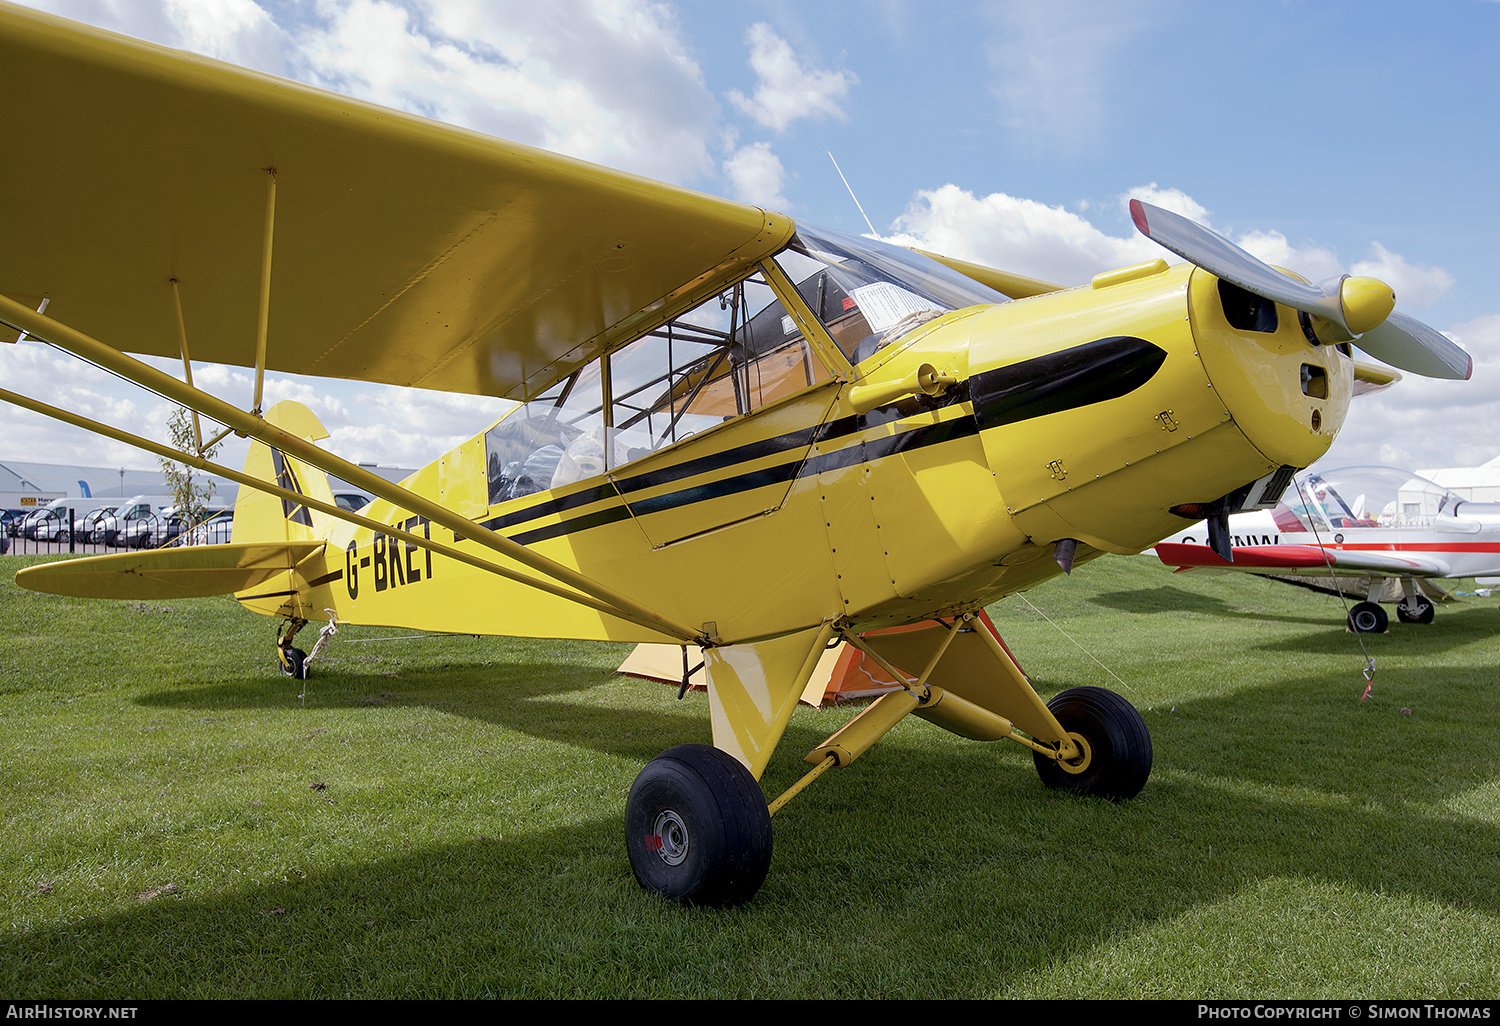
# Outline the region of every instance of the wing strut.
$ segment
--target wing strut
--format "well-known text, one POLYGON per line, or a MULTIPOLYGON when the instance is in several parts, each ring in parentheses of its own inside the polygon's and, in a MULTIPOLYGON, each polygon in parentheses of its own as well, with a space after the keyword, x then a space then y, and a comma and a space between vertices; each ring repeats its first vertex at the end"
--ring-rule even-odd
MULTIPOLYGON (((469 539, 602 603, 602 611, 692 644, 711 645, 712 641, 701 632, 676 622, 605 585, 478 524, 440 504, 390 482, 315 445, 127 355, 95 339, 0 295, 0 322, 10 324, 220 422, 242 435, 251 437, 452 531, 458 539, 469 539)), ((18 404, 74 423, 71 415, 9 392, 4 395, 18 404)), ((266 482, 214 466, 214 472, 276 495, 280 492, 266 482)), ((398 534, 393 528, 340 510, 322 510, 389 535, 398 534)), ((127 435, 120 440, 152 450, 155 444, 127 435)), ((464 562, 501 573, 495 565, 463 556, 464 562)), ((88 427, 112 437, 120 437, 102 424, 88 427)), ((170 449, 170 458, 187 463, 186 453, 170 449)), ((514 579, 540 588, 541 583, 518 574, 514 579)), ((294 495, 294 502, 309 503, 308 496, 294 495)), ((436 545, 421 538, 422 547, 437 550, 436 545)), ((456 549, 443 553, 459 558, 456 549)), ((577 597, 560 591, 560 597, 577 597)))
POLYGON ((635 616, 589 595, 577 592, 547 580, 529 577, 450 545, 415 534, 229 468, 202 458, 0 388, 1 400, 145 450, 163 458, 188 464, 202 471, 223 476, 242 486, 254 488, 371 530, 438 553, 454 560, 622 619, 665 633, 671 633, 659 623, 635 616))
MULTIPOLYGON (((193 388, 192 371, 185 322, 183 313, 178 279, 174 277, 170 280, 179 334, 180 347, 186 384, 193 388)), ((198 455, 204 451, 200 417, 196 410, 191 410, 195 446, 198 455)))
POLYGON ((267 203, 262 245, 262 262, 258 304, 254 386, 252 410, 253 415, 258 418, 262 415, 262 396, 268 334, 272 255, 274 234, 276 191, 276 167, 266 168, 268 174, 267 203))

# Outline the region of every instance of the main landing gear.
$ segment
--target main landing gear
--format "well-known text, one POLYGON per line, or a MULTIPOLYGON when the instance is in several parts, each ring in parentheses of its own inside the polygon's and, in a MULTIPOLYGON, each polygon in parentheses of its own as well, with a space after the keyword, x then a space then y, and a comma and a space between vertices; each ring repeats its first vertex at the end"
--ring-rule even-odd
POLYGON ((640 772, 632 786, 626 805, 627 850, 634 874, 642 886, 667 898, 687 904, 721 906, 740 904, 752 897, 767 876, 773 850, 770 813, 757 781, 737 759, 710 745, 686 743, 662 752, 640 772))
POLYGON ((1121 801, 1133 798, 1144 787, 1152 767, 1153 751, 1146 724, 1136 709, 1122 697, 1103 688, 1088 686, 1062 691, 1047 704, 1079 748, 1079 755, 1072 759, 1051 758, 1040 752, 1033 753, 1037 771, 1045 786, 1121 801))
MULTIPOLYGON (((1119 802, 1139 795, 1151 773, 1153 754, 1148 728, 1138 711, 1120 695, 1098 687, 1071 688, 1044 704, 992 630, 970 613, 948 622, 935 620, 934 638, 923 646, 908 633, 881 640, 892 652, 899 643, 919 646, 905 649, 900 661, 927 665, 922 677, 913 680, 852 631, 842 637, 907 686, 886 692, 803 758, 813 768, 768 806, 754 774, 735 756, 707 744, 680 745, 664 752, 646 766, 633 782, 626 805, 626 848, 634 876, 643 887, 675 902, 726 907, 750 900, 766 877, 772 856, 771 817, 826 770, 849 765, 911 713, 973 741, 1010 740, 1032 749, 1039 777, 1046 786, 1119 802), (950 644, 963 635, 941 686, 930 684, 950 644)), ((813 651, 823 648, 825 633, 813 651)))
MULTIPOLYGON (((1385 633, 1388 626, 1388 615, 1378 603, 1367 601, 1356 604, 1350 611, 1348 617, 1348 626, 1353 633, 1385 633)), ((1431 617, 1429 609, 1429 621, 1431 617)))

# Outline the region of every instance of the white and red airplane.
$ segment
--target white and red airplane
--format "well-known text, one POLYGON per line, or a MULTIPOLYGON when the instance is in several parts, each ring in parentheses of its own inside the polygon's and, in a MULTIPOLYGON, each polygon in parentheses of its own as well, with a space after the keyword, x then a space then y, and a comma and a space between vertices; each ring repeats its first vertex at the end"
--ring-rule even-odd
POLYGON ((1339 591, 1363 593, 1363 599, 1348 612, 1349 627, 1359 633, 1381 633, 1387 629, 1388 617, 1380 605, 1388 580, 1401 582, 1396 595, 1398 620, 1407 623, 1431 623, 1435 607, 1417 583, 1431 578, 1461 578, 1500 575, 1500 503, 1473 502, 1410 472, 1387 467, 1359 466, 1301 475, 1272 509, 1232 515, 1224 526, 1211 530, 1207 520, 1154 547, 1158 557, 1181 572, 1245 572, 1282 579, 1350 579, 1350 587, 1339 591))

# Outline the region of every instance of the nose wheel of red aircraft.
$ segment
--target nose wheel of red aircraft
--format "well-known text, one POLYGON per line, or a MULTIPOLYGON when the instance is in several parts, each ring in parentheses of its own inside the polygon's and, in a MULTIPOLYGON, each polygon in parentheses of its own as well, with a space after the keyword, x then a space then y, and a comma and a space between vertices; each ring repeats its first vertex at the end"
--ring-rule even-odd
POLYGON ((1035 765, 1043 783, 1050 787, 1121 801, 1134 797, 1144 786, 1150 774, 1153 755, 1149 732, 1139 712, 1121 696, 1102 688, 1086 686, 1063 691, 1048 702, 1048 707, 1078 747, 1080 754, 1069 760, 1052 759, 1041 753, 1034 753, 1035 765))
POLYGON ((1350 611, 1348 618, 1349 629, 1356 633, 1385 633, 1388 626, 1388 616, 1379 604, 1372 602, 1362 602, 1355 605, 1350 611))
POLYGON ((1403 623, 1428 624, 1433 621, 1435 613, 1434 603, 1422 596, 1418 595, 1408 603, 1405 599, 1397 605, 1397 612, 1398 620, 1403 623))
POLYGON ((752 897, 765 879, 771 861, 772 841, 770 813, 757 781, 737 759, 707 744, 685 744, 666 750, 645 766, 633 783, 626 805, 626 846, 633 871, 640 885, 669 899, 686 904, 724 906, 742 903, 752 897))

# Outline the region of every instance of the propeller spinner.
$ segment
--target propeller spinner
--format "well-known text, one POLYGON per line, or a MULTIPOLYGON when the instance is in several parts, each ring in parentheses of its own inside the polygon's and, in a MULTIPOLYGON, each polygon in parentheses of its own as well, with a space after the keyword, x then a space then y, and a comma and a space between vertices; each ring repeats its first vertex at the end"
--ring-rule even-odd
POLYGON ((1408 316, 1394 312, 1395 295, 1388 285, 1373 278, 1343 275, 1312 286, 1279 271, 1209 229, 1179 215, 1133 198, 1130 202, 1132 218, 1142 234, 1208 272, 1261 297, 1292 308, 1312 317, 1311 328, 1320 343, 1329 344, 1348 341, 1384 363, 1424 376, 1467 381, 1472 372, 1472 360, 1465 351, 1436 330, 1408 316))

